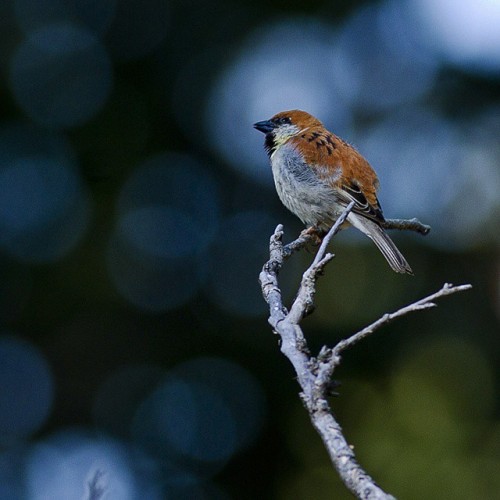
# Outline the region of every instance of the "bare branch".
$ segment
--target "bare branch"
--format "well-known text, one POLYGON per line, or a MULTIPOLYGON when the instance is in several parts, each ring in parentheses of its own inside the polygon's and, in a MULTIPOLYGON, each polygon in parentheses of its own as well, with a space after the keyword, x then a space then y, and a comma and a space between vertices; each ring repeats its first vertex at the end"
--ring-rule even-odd
POLYGON ((409 220, 401 219, 387 219, 382 225, 385 229, 392 230, 390 229, 404 230, 408 230, 417 232, 423 235, 427 235, 430 231, 431 227, 422 223, 418 219, 414 218, 409 220))
POLYGON ((326 252, 326 248, 335 234, 337 234, 343 224, 354 207, 355 203, 354 201, 351 201, 349 205, 348 205, 324 238, 313 262, 310 267, 310 269, 319 263, 323 258, 326 252))
POLYGON ((392 313, 387 313, 379 319, 348 338, 340 341, 335 347, 333 351, 337 356, 343 351, 351 347, 373 333, 384 325, 389 323, 396 319, 412 312, 418 311, 435 307, 437 306, 433 301, 441 297, 473 288, 472 285, 468 284, 455 286, 446 282, 439 291, 404 307, 392 313))
POLYGON ((323 239, 321 244, 312 263, 303 275, 298 294, 290 310, 289 318, 292 323, 297 324, 305 315, 309 314, 313 311, 314 307, 315 284, 318 277, 323 271, 325 266, 334 258, 334 255, 326 252, 327 247, 334 235, 337 234, 355 204, 353 200, 347 207, 323 239))
POLYGON ((285 318, 287 312, 283 306, 281 295, 281 290, 279 289, 277 277, 283 263, 283 247, 282 243, 283 229, 283 225, 278 225, 270 240, 270 260, 264 266, 259 276, 262 292, 265 300, 270 307, 271 315, 269 322, 273 326, 273 321, 277 322, 285 318))
MULTIPOLYGON (((304 232, 290 244, 283 246, 283 227, 279 224, 270 240, 270 259, 263 267, 259 277, 263 295, 269 307, 270 314, 269 321, 274 330, 281 338, 281 350, 294 367, 301 390, 300 396, 309 414, 312 423, 322 439, 333 464, 347 488, 360 499, 386 500, 395 498, 383 491, 356 461, 355 456, 329 406, 328 397, 332 388, 332 376, 341 359, 339 354, 344 350, 351 347, 389 322, 411 312, 430 308, 435 306, 433 301, 446 295, 469 289, 470 285, 453 286, 446 283, 438 292, 384 316, 350 337, 341 341, 333 348, 323 347, 316 358, 311 356, 306 339, 300 326, 300 321, 314 309, 314 298, 317 279, 334 256, 326 251, 329 242, 339 229, 355 203, 351 203, 345 210, 341 217, 325 237, 312 263, 303 275, 297 296, 288 312, 283 303, 278 281, 278 275, 286 259, 312 241, 314 236, 310 233, 304 232)), ((409 221, 387 221, 392 228, 413 230, 426 234, 430 228, 413 219, 409 221)))
POLYGON ((104 484, 104 478, 105 474, 101 469, 97 469, 89 480, 87 484, 88 490, 87 500, 100 500, 103 498, 106 491, 106 488, 104 484))
POLYGON ((312 242, 314 238, 312 233, 306 231, 302 231, 298 238, 283 247, 283 258, 286 259, 290 257, 293 253, 298 251, 305 247, 308 243, 312 242))

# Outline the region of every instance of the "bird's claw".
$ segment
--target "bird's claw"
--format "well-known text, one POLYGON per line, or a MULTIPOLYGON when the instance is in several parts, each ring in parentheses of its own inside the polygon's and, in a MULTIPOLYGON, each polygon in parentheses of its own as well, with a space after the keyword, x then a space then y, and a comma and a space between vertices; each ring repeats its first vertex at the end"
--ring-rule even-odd
POLYGON ((314 246, 318 246, 321 244, 324 234, 324 232, 320 230, 315 226, 310 226, 301 232, 300 237, 305 238, 307 238, 314 246))

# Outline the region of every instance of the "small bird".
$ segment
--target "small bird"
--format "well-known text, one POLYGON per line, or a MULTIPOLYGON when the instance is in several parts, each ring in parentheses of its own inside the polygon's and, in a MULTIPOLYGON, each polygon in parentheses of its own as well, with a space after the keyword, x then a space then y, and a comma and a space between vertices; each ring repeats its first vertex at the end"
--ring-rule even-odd
POLYGON ((351 201, 356 202, 344 225, 352 225, 370 238, 381 252, 393 270, 399 273, 413 274, 411 267, 383 228, 385 220, 377 196, 379 181, 373 168, 354 147, 326 129, 320 121, 305 111, 293 110, 278 113, 270 119, 253 124, 255 128, 265 134, 265 148, 269 156, 276 188, 280 199, 285 206, 313 231, 323 233, 328 231, 351 201))

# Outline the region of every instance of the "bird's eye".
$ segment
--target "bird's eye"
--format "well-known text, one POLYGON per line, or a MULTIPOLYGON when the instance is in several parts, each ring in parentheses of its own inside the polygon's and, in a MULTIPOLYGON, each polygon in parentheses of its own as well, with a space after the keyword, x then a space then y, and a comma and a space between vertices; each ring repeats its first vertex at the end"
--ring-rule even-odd
POLYGON ((290 118, 286 117, 281 117, 276 120, 278 125, 290 124, 291 122, 290 118))

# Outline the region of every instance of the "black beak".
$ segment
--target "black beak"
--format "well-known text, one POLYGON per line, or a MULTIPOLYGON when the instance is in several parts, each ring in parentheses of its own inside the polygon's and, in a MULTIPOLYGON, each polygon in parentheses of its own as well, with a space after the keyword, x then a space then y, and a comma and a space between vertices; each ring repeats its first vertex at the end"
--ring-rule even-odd
POLYGON ((254 124, 253 127, 263 133, 267 134, 271 132, 275 129, 276 126, 272 121, 268 120, 264 120, 266 121, 261 121, 254 124))

